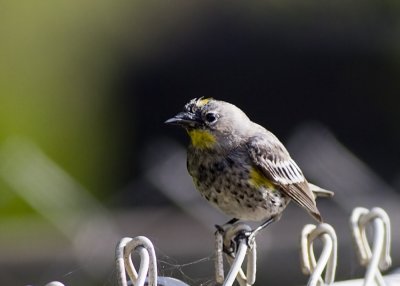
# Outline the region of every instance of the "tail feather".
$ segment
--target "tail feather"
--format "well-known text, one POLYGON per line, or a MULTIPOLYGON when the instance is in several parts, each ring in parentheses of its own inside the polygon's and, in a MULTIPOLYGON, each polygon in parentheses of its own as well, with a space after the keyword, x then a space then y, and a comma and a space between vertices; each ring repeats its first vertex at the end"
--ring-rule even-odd
POLYGON ((334 196, 334 192, 327 190, 313 184, 309 183, 308 184, 308 185, 311 191, 314 193, 315 197, 325 197, 327 198, 332 197, 334 196))

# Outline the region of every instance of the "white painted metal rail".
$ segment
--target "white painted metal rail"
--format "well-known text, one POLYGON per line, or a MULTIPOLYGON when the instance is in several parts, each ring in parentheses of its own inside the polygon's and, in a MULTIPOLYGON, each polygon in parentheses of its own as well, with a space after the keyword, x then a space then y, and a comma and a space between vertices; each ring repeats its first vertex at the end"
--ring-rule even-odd
MULTIPOLYGON (((391 234, 390 219, 386 212, 380 208, 374 208, 370 210, 363 208, 355 208, 350 218, 350 226, 360 265, 366 267, 366 277, 347 281, 334 282, 337 262, 337 238, 334 228, 328 224, 324 223, 317 225, 306 224, 301 233, 300 245, 301 249, 301 267, 304 274, 309 275, 307 286, 388 286, 400 285, 400 274, 395 274, 383 276, 380 272, 388 270, 392 263, 390 255, 391 234), (317 260, 314 253, 314 242, 319 239, 322 241, 322 250, 317 260), (372 227, 372 248, 368 242, 367 227, 372 227)), ((250 286, 256 283, 256 244, 254 240, 249 242, 245 234, 251 230, 247 224, 237 223, 218 230, 215 234, 215 285, 232 286, 236 280, 240 286, 250 286), (224 259, 228 261, 230 267, 225 276, 224 259), (242 268, 246 257, 246 271, 242 268)), ((158 276, 156 255, 153 245, 149 239, 143 236, 132 238, 127 237, 120 240, 115 250, 118 286, 125 286, 131 285, 138 286, 189 286, 182 281, 169 277, 158 276), (141 260, 137 271, 131 258, 136 252, 141 260)), ((59 282, 51 282, 45 286, 64 286, 59 282)))

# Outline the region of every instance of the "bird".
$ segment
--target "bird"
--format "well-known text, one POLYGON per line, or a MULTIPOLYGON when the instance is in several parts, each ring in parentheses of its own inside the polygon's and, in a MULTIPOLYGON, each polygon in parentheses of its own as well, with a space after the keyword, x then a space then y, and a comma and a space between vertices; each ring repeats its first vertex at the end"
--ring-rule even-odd
POLYGON ((204 198, 223 213, 233 218, 226 224, 232 224, 240 220, 262 222, 258 227, 247 234, 254 238, 258 232, 279 219, 289 203, 293 201, 308 212, 318 223, 323 221, 315 200, 316 196, 327 197, 333 196, 333 192, 326 190, 308 182, 303 173, 279 139, 272 133, 260 125, 250 120, 244 112, 233 104, 212 98, 201 97, 192 99, 184 107, 182 111, 164 122, 168 124, 177 125, 185 129, 190 138, 190 143, 187 150, 187 169, 193 180, 195 187, 204 198))

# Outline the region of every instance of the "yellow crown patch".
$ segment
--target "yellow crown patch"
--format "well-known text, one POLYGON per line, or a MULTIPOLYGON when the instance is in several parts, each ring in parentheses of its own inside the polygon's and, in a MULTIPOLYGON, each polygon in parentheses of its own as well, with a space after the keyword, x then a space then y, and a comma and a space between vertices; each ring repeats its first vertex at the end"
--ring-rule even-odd
POLYGON ((211 100, 213 99, 211 98, 201 98, 197 101, 196 105, 199 107, 201 107, 205 105, 211 100))

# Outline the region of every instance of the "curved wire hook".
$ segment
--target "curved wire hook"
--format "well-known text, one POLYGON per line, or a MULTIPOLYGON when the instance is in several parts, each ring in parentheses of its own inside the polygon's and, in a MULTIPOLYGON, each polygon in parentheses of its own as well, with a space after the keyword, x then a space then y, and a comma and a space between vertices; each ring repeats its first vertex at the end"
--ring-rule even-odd
POLYGON ((233 225, 221 233, 220 231, 216 231, 216 255, 217 257, 215 265, 216 269, 216 282, 225 286, 230 286, 235 282, 235 277, 240 286, 247 286, 255 284, 256 270, 256 245, 255 240, 250 249, 248 245, 247 237, 238 237, 245 232, 250 232, 251 228, 245 224, 240 223, 233 225), (223 258, 223 249, 227 249, 232 250, 232 256, 226 255, 228 261, 231 267, 224 281, 223 258), (247 266, 246 275, 241 268, 243 262, 247 252, 247 266))
POLYGON ((334 281, 337 262, 337 237, 333 227, 326 223, 322 223, 317 226, 309 224, 304 226, 301 235, 301 264, 303 273, 310 276, 310 278, 307 285, 311 286, 320 285, 331 285, 334 281), (323 249, 319 258, 316 262, 313 247, 313 243, 316 238, 321 238, 323 245, 323 249), (322 278, 322 274, 325 268, 325 279, 322 278))
POLYGON ((48 283, 44 286, 64 286, 64 284, 60 282, 56 281, 53 281, 48 283))
POLYGON ((118 279, 118 284, 121 286, 127 286, 127 281, 125 271, 127 272, 130 279, 135 286, 144 286, 147 274, 148 276, 148 286, 157 286, 157 269, 156 258, 154 248, 150 240, 142 235, 134 238, 122 238, 116 248, 116 263, 118 279), (141 259, 140 263, 139 274, 136 270, 131 259, 131 255, 133 251, 138 251, 141 259))
POLYGON ((361 265, 367 266, 367 269, 364 281, 364 285, 371 285, 373 279, 379 285, 385 285, 382 275, 380 271, 386 270, 390 267, 392 262, 390 255, 391 235, 390 220, 388 215, 383 209, 375 207, 370 211, 367 209, 359 207, 359 208, 354 209, 350 219, 350 223, 352 230, 353 238, 355 242, 358 256, 361 265), (366 231, 366 226, 373 221, 374 230, 373 235, 373 244, 372 251, 368 241, 366 231))
MULTIPOLYGON (((118 243, 115 251, 116 263, 116 267, 118 283, 119 286, 127 286, 127 281, 125 269, 124 254, 124 249, 127 243, 132 240, 132 238, 126 237, 121 239, 119 243, 118 243)), ((132 272, 128 274, 131 280, 136 282, 138 275, 133 265, 133 264, 128 267, 127 267, 126 271, 132 271, 132 272)))

